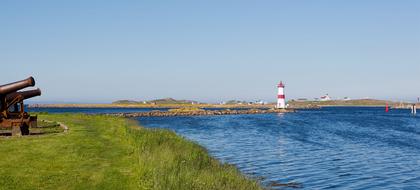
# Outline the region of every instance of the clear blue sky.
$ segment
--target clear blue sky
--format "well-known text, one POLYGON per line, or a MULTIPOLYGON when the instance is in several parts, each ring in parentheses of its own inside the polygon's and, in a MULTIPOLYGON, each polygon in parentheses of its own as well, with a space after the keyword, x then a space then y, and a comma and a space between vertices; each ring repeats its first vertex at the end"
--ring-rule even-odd
POLYGON ((327 93, 334 97, 345 97, 360 98, 367 97, 397 100, 415 100, 420 93, 420 0, 394 0, 302 1, 243 1, 216 0, 206 1, 87 1, 12 1, 0 1, 0 61, 1 67, 0 84, 22 79, 32 74, 36 79, 38 87, 42 88, 44 95, 33 100, 40 102, 108 102, 119 99, 132 99, 139 100, 169 97, 214 102, 231 99, 251 100, 258 99, 274 101, 276 97, 276 84, 282 79, 286 84, 286 98, 318 97, 327 93))

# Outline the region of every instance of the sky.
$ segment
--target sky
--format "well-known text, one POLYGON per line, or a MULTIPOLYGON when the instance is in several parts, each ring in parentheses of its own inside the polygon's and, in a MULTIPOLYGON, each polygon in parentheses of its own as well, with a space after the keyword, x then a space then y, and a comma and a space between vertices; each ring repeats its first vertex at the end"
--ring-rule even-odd
POLYGON ((13 1, 0 0, 0 85, 33 76, 43 93, 41 97, 33 98, 31 102, 48 103, 106 103, 121 99, 142 100, 171 97, 178 99, 189 99, 207 102, 216 102, 234 99, 251 101, 255 100, 276 101, 276 85, 281 79, 286 85, 286 98, 313 98, 328 94, 333 97, 369 98, 415 101, 420 94, 420 0, 350 0, 346 1, 324 0, 280 0, 270 1, 262 0, 156 1, 88 1, 84 0, 60 1, 13 1))

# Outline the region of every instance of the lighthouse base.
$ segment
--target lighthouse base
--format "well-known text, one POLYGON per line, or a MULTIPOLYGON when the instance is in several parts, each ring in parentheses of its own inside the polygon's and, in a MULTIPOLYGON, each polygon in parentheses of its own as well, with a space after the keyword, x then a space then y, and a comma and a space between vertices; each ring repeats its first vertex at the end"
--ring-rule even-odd
POLYGON ((288 106, 283 104, 279 104, 275 106, 275 108, 280 109, 286 109, 287 107, 288 106))

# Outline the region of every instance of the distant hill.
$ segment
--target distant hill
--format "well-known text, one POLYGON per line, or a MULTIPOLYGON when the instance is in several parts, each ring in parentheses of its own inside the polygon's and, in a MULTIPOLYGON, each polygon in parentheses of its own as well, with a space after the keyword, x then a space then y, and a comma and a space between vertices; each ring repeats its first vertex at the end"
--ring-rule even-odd
POLYGON ((247 104, 249 102, 237 100, 230 100, 225 103, 227 105, 244 104, 247 104))
POLYGON ((171 98, 166 98, 162 99, 159 99, 147 101, 142 101, 124 100, 119 100, 112 103, 113 104, 196 104, 200 103, 198 101, 186 100, 178 100, 171 98))
POLYGON ((199 103, 197 101, 187 100, 178 100, 171 98, 166 98, 164 99, 160 99, 148 101, 148 103, 161 104, 195 104, 199 103))
POLYGON ((143 103, 141 102, 131 100, 120 100, 112 102, 112 104, 134 104, 143 103))

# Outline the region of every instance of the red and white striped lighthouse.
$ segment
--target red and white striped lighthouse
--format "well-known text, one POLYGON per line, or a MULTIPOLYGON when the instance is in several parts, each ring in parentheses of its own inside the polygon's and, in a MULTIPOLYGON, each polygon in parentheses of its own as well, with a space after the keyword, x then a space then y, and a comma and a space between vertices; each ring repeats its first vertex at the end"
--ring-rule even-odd
POLYGON ((277 104, 276 108, 282 109, 286 108, 285 99, 284 89, 285 85, 281 82, 277 85, 278 89, 277 104))

